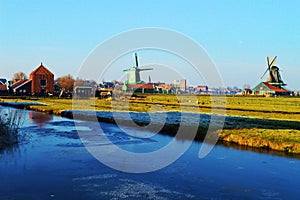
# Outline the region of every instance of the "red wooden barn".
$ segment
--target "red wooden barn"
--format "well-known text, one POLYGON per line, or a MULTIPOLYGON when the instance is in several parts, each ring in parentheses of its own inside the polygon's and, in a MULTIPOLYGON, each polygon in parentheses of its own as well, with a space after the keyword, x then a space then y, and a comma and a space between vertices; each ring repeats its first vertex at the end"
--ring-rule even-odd
POLYGON ((33 95, 36 94, 44 95, 48 93, 53 93, 54 91, 54 74, 50 71, 41 63, 41 65, 33 71, 32 71, 30 75, 30 79, 32 80, 31 87, 31 92, 33 95))

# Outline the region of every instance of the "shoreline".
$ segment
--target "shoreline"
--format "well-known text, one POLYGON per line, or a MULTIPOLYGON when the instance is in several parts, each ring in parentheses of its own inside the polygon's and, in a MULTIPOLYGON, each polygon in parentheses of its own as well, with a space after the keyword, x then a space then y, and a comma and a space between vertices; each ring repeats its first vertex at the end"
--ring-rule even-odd
MULTIPOLYGON (((300 134, 300 122, 276 119, 270 119, 230 116, 225 116, 225 120, 223 129, 218 130, 217 133, 219 136, 218 143, 230 143, 248 147, 269 150, 273 150, 283 152, 287 154, 300 154, 300 142, 296 140, 286 141, 285 140, 279 141, 283 134, 300 134), (264 137, 264 133, 268 133, 272 134, 278 132, 271 139, 268 135, 264 137)), ((121 112, 103 111, 97 110, 97 117, 90 115, 91 111, 54 110, 49 110, 45 109, 45 105, 34 102, 31 106, 30 103, 24 104, 12 103, 14 104, 7 103, 3 105, 13 107, 51 114, 72 119, 74 118, 73 113, 76 112, 76 119, 85 120, 96 120, 100 122, 116 124, 113 113, 119 113, 118 118, 118 125, 131 126, 133 121, 140 126, 146 126, 150 123, 137 115, 148 115, 144 112, 130 112, 136 114, 136 117, 132 117, 132 120, 123 118, 120 114, 121 112)), ((162 129, 159 133, 172 136, 176 136, 177 131, 179 126, 178 119, 180 119, 180 112, 172 111, 170 112, 151 113, 157 116, 163 114, 174 113, 172 114, 177 120, 170 120, 165 123, 162 129)), ((195 116, 195 115, 200 117, 197 134, 195 138, 196 141, 203 141, 206 135, 210 119, 209 120, 211 114, 197 113, 191 113, 188 114, 195 116)), ((185 124, 186 128, 196 125, 189 121, 190 124, 185 124)), ((191 138, 187 133, 186 138, 178 138, 183 140, 191 138)), ((159 120, 155 122, 159 124, 159 120)))

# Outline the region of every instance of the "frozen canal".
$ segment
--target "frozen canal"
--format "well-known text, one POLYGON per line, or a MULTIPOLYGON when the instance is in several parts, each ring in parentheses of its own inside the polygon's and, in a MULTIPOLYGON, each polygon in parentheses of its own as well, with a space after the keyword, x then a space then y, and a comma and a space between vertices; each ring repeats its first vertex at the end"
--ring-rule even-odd
MULTIPOLYGON (((86 149, 79 138, 73 120, 29 111, 24 111, 26 118, 22 131, 26 134, 25 138, 18 147, 3 150, 0 154, 0 200, 11 199, 149 199, 153 200, 174 199, 294 199, 300 197, 300 160, 295 158, 235 149, 217 145, 207 157, 199 160, 198 155, 201 146, 201 142, 194 142, 186 152, 176 161, 167 167, 154 172, 144 173, 127 173, 115 170, 106 166, 93 157, 86 149)), ((121 148, 135 152, 147 152, 161 148, 175 138, 163 135, 156 135, 150 138, 137 138, 124 134, 116 125, 102 123, 101 125, 107 137, 121 148)), ((82 130, 91 131, 95 122, 85 122, 81 121, 75 124, 82 130)), ((183 145, 184 141, 177 140, 177 146, 183 145)), ((99 142, 99 145, 109 145, 99 142)))

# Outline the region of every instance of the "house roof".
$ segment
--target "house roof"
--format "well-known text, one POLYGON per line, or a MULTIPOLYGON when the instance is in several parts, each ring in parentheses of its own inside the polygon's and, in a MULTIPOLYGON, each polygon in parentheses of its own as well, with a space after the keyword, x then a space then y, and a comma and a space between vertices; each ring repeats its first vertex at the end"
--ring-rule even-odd
POLYGON ((7 81, 5 78, 0 78, 0 84, 5 85, 7 81))
POLYGON ((208 88, 208 86, 204 85, 206 86, 202 85, 204 86, 200 85, 198 86, 197 87, 197 88, 204 89, 208 88))
POLYGON ((131 89, 139 89, 137 88, 144 89, 154 89, 154 84, 152 83, 147 83, 143 84, 128 84, 127 87, 131 89))
POLYGON ((275 91, 276 92, 285 93, 290 92, 288 90, 282 89, 272 85, 267 82, 263 82, 268 88, 275 91))
POLYGON ((24 80, 20 80, 15 83, 12 85, 12 89, 17 89, 28 83, 32 81, 31 79, 26 79, 24 80))
POLYGON ((53 75, 53 73, 44 66, 43 66, 42 62, 41 65, 35 69, 35 70, 30 73, 30 76, 34 74, 46 74, 53 75))
POLYGON ((156 87, 159 88, 166 90, 171 90, 171 86, 166 84, 160 84, 156 87))

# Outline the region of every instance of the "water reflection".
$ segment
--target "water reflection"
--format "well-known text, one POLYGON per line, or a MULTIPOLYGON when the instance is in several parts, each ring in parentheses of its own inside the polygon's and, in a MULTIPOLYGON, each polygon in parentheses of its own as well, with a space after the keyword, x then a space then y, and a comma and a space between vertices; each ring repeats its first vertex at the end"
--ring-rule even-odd
POLYGON ((17 144, 13 144, 15 145, 3 146, 1 148, 1 144, 0 147, 0 158, 3 155, 18 155, 20 152, 19 145, 17 144))
POLYGON ((44 125, 44 123, 48 122, 52 120, 53 120, 53 115, 51 115, 39 112, 29 112, 29 118, 32 122, 36 123, 39 127, 40 128, 42 128, 44 125))

